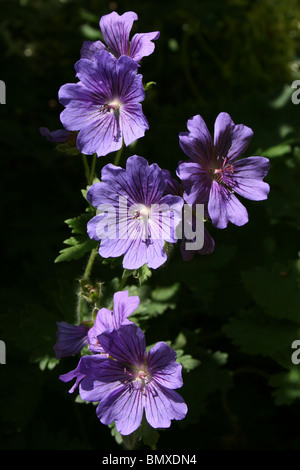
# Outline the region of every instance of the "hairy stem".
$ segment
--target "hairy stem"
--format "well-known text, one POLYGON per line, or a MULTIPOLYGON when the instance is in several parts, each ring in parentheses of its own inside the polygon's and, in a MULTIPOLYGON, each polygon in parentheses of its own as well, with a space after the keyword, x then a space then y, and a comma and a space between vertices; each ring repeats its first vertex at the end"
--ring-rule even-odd
MULTIPOLYGON (((82 280, 88 280, 90 275, 95 258, 97 254, 97 248, 94 248, 91 252, 88 261, 83 275, 81 279, 82 280)), ((82 322, 83 318, 83 308, 85 304, 85 301, 83 297, 82 298, 81 288, 80 288, 77 295, 78 295, 77 312, 76 319, 76 323, 79 324, 82 322)))

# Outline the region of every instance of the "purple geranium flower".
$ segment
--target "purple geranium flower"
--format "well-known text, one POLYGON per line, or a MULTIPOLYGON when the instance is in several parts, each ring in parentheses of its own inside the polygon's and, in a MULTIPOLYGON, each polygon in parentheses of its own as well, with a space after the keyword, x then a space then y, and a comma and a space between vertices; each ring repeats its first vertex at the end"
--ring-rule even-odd
POLYGON ((138 428, 142 420, 144 409, 146 419, 153 428, 166 428, 170 426, 172 419, 179 420, 183 419, 187 412, 187 407, 182 397, 173 390, 182 387, 182 366, 176 362, 176 353, 164 342, 158 342, 147 354, 144 333, 135 324, 122 325, 119 329, 105 332, 98 336, 98 340, 108 357, 101 355, 84 356, 81 360, 77 372, 76 386, 80 382, 79 390, 81 398, 86 401, 99 402, 96 410, 97 416, 102 423, 107 425, 115 421, 117 429, 122 435, 129 435, 138 428))
POLYGON ((65 129, 59 129, 54 131, 50 131, 48 128, 44 127, 40 127, 40 134, 45 137, 50 142, 54 142, 61 143, 66 142, 74 137, 74 133, 71 132, 65 129))
POLYGON ((159 39, 160 32, 142 33, 135 34, 130 42, 129 39, 130 32, 134 21, 138 19, 137 13, 130 11, 120 15, 115 12, 103 16, 100 20, 100 27, 104 40, 108 47, 107 47, 100 41, 90 42, 92 41, 85 41, 81 49, 81 57, 93 60, 96 51, 107 50, 111 52, 114 56, 118 58, 122 55, 126 55, 132 58, 134 61, 139 62, 145 56, 149 56, 153 52, 155 47, 152 41, 159 39))
POLYGON ((215 122, 214 143, 203 119, 198 114, 187 122, 188 132, 180 133, 179 138, 181 148, 191 160, 179 164, 177 174, 184 184, 184 198, 188 204, 202 203, 207 204, 208 213, 214 226, 221 229, 226 227, 229 221, 238 226, 243 225, 248 222, 248 214, 246 209, 236 197, 234 192, 248 199, 257 201, 267 199, 270 188, 268 184, 262 181, 269 171, 269 160, 263 157, 255 156, 238 160, 247 148, 252 137, 253 133, 251 129, 243 125, 235 125, 227 113, 220 113, 215 122))
POLYGON ((131 324, 128 318, 137 308, 139 306, 140 300, 138 296, 128 296, 128 291, 121 291, 115 293, 113 297, 113 310, 109 310, 106 308, 102 308, 98 311, 93 325, 88 332, 88 336, 89 348, 91 351, 100 353, 104 352, 98 341, 98 336, 105 331, 109 329, 116 329, 122 324, 131 324))
POLYGON ((149 126, 142 110, 141 102, 145 96, 141 75, 137 73, 137 63, 127 56, 121 56, 118 60, 105 50, 95 53, 94 62, 87 59, 81 59, 74 65, 80 82, 76 83, 69 83, 62 86, 59 91, 59 100, 66 108, 60 115, 61 122, 66 129, 79 132, 77 139, 77 146, 79 151, 87 155, 96 153, 99 157, 120 149, 124 140, 126 146, 144 135, 149 126))
POLYGON ((173 243, 177 242, 176 229, 181 220, 183 201, 181 197, 165 194, 166 182, 163 170, 156 164, 149 165, 144 158, 135 155, 128 158, 126 164, 126 170, 108 163, 102 170, 101 183, 95 183, 88 189, 87 200, 102 213, 97 215, 88 222, 87 230, 90 238, 96 240, 101 240, 99 253, 103 258, 124 256, 123 261, 123 267, 129 269, 136 269, 146 264, 151 268, 155 269, 162 265, 168 258, 164 250, 164 242, 173 243))
POLYGON ((74 355, 80 352, 87 343, 88 345, 88 333, 89 327, 83 324, 75 325, 63 321, 61 322, 57 322, 57 341, 54 347, 55 355, 57 359, 74 355))

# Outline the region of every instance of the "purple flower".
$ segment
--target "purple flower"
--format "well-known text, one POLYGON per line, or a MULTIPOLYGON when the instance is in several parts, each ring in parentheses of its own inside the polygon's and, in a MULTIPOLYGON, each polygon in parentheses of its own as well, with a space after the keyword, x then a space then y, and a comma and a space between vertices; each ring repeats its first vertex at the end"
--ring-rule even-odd
POLYGON ((50 131, 48 128, 44 127, 40 127, 40 134, 45 137, 49 142, 53 142, 62 143, 67 141, 73 137, 73 133, 65 129, 59 129, 54 131, 50 131))
POLYGON ((98 336, 105 331, 109 329, 117 329, 122 324, 131 324, 127 317, 131 315, 137 308, 139 306, 140 300, 138 296, 128 296, 128 291, 115 292, 113 299, 113 310, 109 310, 105 308, 100 309, 97 314, 93 325, 88 332, 89 349, 94 352, 103 353, 103 348, 99 345, 98 336))
POLYGON ((63 321, 64 322, 57 322, 57 341, 54 347, 55 355, 57 359, 74 355, 80 352, 83 348, 88 342, 88 333, 89 327, 83 324, 77 325, 70 324, 63 321))
POLYGON ((263 157, 255 156, 238 160, 247 148, 252 137, 253 133, 251 129, 241 124, 235 125, 227 113, 220 113, 215 121, 214 134, 214 143, 203 119, 198 114, 187 122, 188 132, 180 133, 179 138, 181 148, 191 160, 179 164, 177 174, 184 184, 184 198, 188 204, 202 203, 207 204, 208 213, 214 226, 221 229, 226 227, 229 221, 238 226, 243 225, 248 222, 248 214, 246 209, 234 194, 234 192, 248 199, 257 201, 267 199, 270 188, 268 184, 262 181, 269 171, 269 160, 263 157))
POLYGON ((127 56, 121 56, 118 60, 105 50, 95 53, 94 62, 87 59, 81 59, 74 65, 80 82, 76 83, 69 83, 62 86, 59 91, 59 100, 66 108, 60 115, 61 122, 66 129, 79 132, 77 139, 77 146, 80 152, 87 155, 96 153, 100 157, 121 148, 123 139, 127 146, 144 135, 149 126, 142 110, 141 102, 145 96, 142 80, 142 75, 137 74, 137 63, 127 56))
MULTIPOLYGON (((203 243, 202 249, 192 249, 190 244, 195 242, 195 237, 187 237, 186 229, 188 225, 189 233, 196 233, 197 222, 195 205, 189 206, 189 209, 186 204, 183 212, 183 216, 181 225, 182 235, 182 241, 180 245, 180 250, 184 261, 190 261, 194 256, 196 252, 202 255, 213 253, 215 247, 215 243, 204 224, 203 243)), ((180 183, 172 177, 169 170, 163 170, 166 178, 166 191, 173 195, 183 196, 183 189, 180 183)), ((204 208, 204 214, 207 218, 207 210, 204 208)), ((200 221, 200 223, 205 223, 204 221, 200 221)))
POLYGON ((78 367, 76 385, 80 382, 79 389, 81 398, 86 401, 99 402, 96 411, 97 416, 102 423, 107 425, 115 421, 117 429, 122 435, 128 435, 135 431, 141 423, 144 410, 146 419, 153 428, 166 428, 170 426, 172 419, 179 420, 183 419, 187 412, 187 407, 182 397, 173 390, 182 387, 182 366, 176 362, 176 353, 164 342, 158 342, 147 354, 144 333, 135 325, 122 325, 119 329, 105 332, 98 336, 98 340, 108 357, 100 355, 83 356, 78 367))
POLYGON ((177 242, 176 229, 181 220, 183 201, 181 197, 165 194, 166 182, 163 170, 156 164, 149 165, 144 158, 135 155, 128 158, 126 164, 126 169, 109 164, 102 169, 101 182, 93 184, 89 189, 87 195, 88 201, 101 212, 88 222, 87 230, 90 238, 96 240, 101 240, 99 253, 103 258, 124 256, 123 261, 123 267, 129 269, 136 269, 146 264, 151 268, 155 269, 162 265, 168 258, 164 250, 164 242, 173 243, 177 242))
POLYGON ((138 17, 136 13, 129 11, 120 16, 115 12, 103 16, 100 20, 100 27, 104 40, 108 47, 107 47, 100 41, 93 42, 89 41, 84 41, 81 51, 81 57, 93 60, 95 52, 103 50, 111 51, 114 56, 118 58, 123 55, 131 57, 134 61, 139 62, 145 56, 149 56, 153 52, 155 47, 152 41, 159 39, 160 32, 142 33, 135 34, 130 42, 129 39, 130 32, 134 21, 138 19, 138 17))

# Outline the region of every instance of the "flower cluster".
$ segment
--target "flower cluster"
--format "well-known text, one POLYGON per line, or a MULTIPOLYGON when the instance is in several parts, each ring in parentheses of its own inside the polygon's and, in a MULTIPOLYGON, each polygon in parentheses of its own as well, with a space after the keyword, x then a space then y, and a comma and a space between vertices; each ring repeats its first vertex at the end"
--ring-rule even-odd
MULTIPOLYGON (((187 412, 187 407, 181 396, 173 390, 182 386, 181 366, 176 360, 176 353, 164 342, 159 342, 147 353, 144 333, 140 328, 126 318, 136 310, 139 304, 139 298, 135 296, 129 297, 127 291, 121 291, 114 294, 114 307, 112 312, 105 308, 100 309, 93 325, 88 332, 82 330, 82 343, 86 340, 93 354, 81 356, 77 368, 59 377, 65 382, 75 379, 75 383, 70 390, 70 394, 79 386, 80 397, 86 401, 99 402, 96 411, 99 420, 104 424, 110 424, 115 421, 118 430, 122 435, 127 435, 133 432, 140 426, 144 409, 147 420, 152 427, 157 428, 169 427, 172 419, 179 420, 183 419, 187 412)), ((79 333, 70 328, 68 337, 58 335, 58 344, 66 343, 65 354, 72 341, 77 345, 79 333)), ((69 349, 71 355, 75 348, 69 349)))
MULTIPOLYGON (((242 157, 248 146, 253 134, 251 129, 241 124, 236 125, 227 113, 223 112, 216 117, 213 140, 202 117, 198 114, 187 121, 188 132, 179 133, 179 145, 189 159, 179 163, 176 171, 177 179, 156 163, 150 165, 145 158, 134 154, 127 159, 125 168, 109 163, 102 168, 100 180, 89 182, 86 198, 91 207, 96 209, 87 224, 87 236, 100 243, 98 249, 101 258, 122 258, 123 269, 136 270, 146 265, 151 269, 157 269, 167 261, 168 244, 175 244, 180 239, 180 249, 184 261, 190 261, 196 253, 207 254, 214 252, 215 243, 204 224, 208 221, 217 229, 225 229, 230 222, 240 227, 248 221, 248 213, 235 194, 251 200, 259 201, 268 198, 269 185, 263 181, 269 170, 269 160, 260 156, 242 157)), ((159 342, 147 352, 144 333, 130 318, 139 306, 140 298, 120 289, 113 295, 113 309, 101 308, 86 323, 81 317, 78 325, 58 322, 57 341, 54 348, 57 359, 76 354, 81 355, 77 368, 59 377, 64 382, 75 380, 70 393, 78 387, 82 400, 98 403, 96 413, 101 423, 108 425, 114 422, 121 435, 131 434, 140 426, 144 412, 147 422, 154 428, 170 427, 171 420, 183 420, 188 410, 183 398, 174 390, 183 386, 182 367, 176 360, 176 353, 166 342, 159 342)), ((155 47, 153 41, 159 39, 159 32, 135 34, 130 41, 130 32, 137 15, 133 12, 127 12, 122 15, 113 12, 100 18, 100 27, 104 41, 85 41, 81 49, 81 57, 75 65, 78 82, 64 84, 59 91, 59 101, 65 107, 60 116, 64 129, 52 132, 45 128, 39 130, 49 141, 60 142, 75 138, 79 153, 101 157, 119 150, 144 136, 150 125, 143 113, 141 102, 145 99, 143 77, 140 73, 142 58, 151 54, 155 47)))

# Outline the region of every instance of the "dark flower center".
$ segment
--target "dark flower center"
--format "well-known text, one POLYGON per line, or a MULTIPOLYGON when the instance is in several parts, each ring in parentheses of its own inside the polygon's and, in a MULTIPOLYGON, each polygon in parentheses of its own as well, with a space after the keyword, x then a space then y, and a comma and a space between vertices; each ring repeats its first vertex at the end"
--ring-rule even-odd
POLYGON ((132 387, 137 388, 141 390, 144 395, 145 393, 146 387, 148 383, 152 382, 152 377, 145 367, 141 367, 143 368, 134 368, 136 369, 130 371, 126 367, 124 370, 125 374, 129 376, 131 377, 123 383, 127 383, 129 382, 132 387))
POLYGON ((228 163, 227 162, 227 157, 217 157, 217 162, 221 165, 217 168, 212 168, 210 169, 210 173, 211 179, 216 181, 219 183, 223 183, 225 177, 226 180, 226 177, 233 174, 234 170, 232 165, 228 163))

